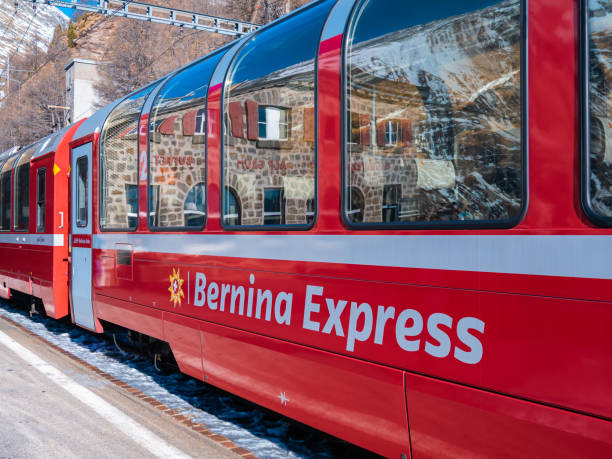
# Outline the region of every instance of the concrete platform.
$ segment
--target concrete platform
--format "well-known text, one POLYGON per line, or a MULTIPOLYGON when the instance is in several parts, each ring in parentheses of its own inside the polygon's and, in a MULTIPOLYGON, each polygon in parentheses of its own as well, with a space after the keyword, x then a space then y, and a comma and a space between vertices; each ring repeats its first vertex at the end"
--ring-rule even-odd
POLYGON ((64 458, 98 457, 103 458, 182 457, 235 458, 240 456, 179 423, 127 391, 110 382, 66 356, 47 346, 39 340, 0 318, 0 458, 29 458, 33 457, 64 458), (73 388, 69 392, 60 386, 73 388))

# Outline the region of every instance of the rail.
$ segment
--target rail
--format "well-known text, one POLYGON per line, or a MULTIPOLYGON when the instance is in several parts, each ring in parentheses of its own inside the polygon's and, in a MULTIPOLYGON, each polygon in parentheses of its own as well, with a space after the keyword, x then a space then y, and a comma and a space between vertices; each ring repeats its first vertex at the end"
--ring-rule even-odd
POLYGON ((123 17, 151 22, 216 33, 238 37, 252 32, 261 26, 258 24, 187 11, 166 7, 131 1, 101 0, 24 0, 34 4, 41 4, 64 8, 70 8, 112 16, 123 17))

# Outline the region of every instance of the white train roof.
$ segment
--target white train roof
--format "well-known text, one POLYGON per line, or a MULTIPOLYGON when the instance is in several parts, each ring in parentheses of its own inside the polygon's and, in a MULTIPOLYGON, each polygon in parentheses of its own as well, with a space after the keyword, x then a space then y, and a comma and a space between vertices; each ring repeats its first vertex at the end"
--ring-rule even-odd
POLYGON ((52 152, 56 151, 61 141, 65 135, 75 124, 72 124, 50 135, 43 139, 37 150, 34 154, 32 158, 33 159, 37 158, 46 154, 52 152))

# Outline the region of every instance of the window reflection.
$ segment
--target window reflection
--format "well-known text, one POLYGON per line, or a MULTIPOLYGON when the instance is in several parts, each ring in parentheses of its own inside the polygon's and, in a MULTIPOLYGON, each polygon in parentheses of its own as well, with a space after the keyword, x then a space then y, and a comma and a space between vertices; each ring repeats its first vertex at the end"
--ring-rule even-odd
POLYGON ((152 87, 149 87, 132 95, 123 101, 112 111, 104 125, 101 137, 100 170, 100 210, 99 223, 101 228, 107 230, 132 230, 137 228, 138 191, 138 126, 141 109, 152 87))
POLYGON ((46 168, 40 168, 37 173, 37 203, 36 207, 37 211, 37 223, 36 228, 37 232, 45 232, 45 224, 46 188, 46 168))
POLYGON ((76 162, 76 178, 77 182, 76 191, 76 223, 77 227, 87 227, 88 223, 88 157, 79 157, 76 162))
POLYGON ((205 219, 205 195, 205 186, 202 181, 191 188, 185 199, 184 206, 184 226, 189 227, 200 227, 204 225, 205 219))
POLYGON ((210 78, 221 54, 216 54, 186 68, 170 79, 160 91, 154 102, 149 123, 149 189, 149 221, 151 226, 166 229, 200 228, 204 226, 206 213, 205 183, 206 179, 205 149, 206 137, 206 95, 210 78))
POLYGON ((283 212, 284 207, 283 196, 283 190, 280 188, 264 188, 264 225, 279 225, 285 223, 283 212))
MULTIPOLYGON (((297 15, 257 34, 239 50, 229 71, 224 92, 224 111, 225 133, 223 158, 224 184, 234 190, 241 207, 241 219, 224 219, 226 225, 305 225, 314 223, 315 207, 315 68, 314 61, 323 24, 334 1, 324 1, 310 8, 308 15, 297 15)), ((235 204, 229 194, 224 192, 223 212, 226 216, 234 213, 229 208, 235 204)))
POLYGON ((347 203, 347 217, 350 222, 354 223, 358 223, 363 222, 363 218, 364 212, 365 201, 363 193, 356 186, 350 186, 349 189, 349 195, 347 203))
POLYGON ((30 189, 29 183, 30 173, 30 161, 33 155, 40 144, 34 144, 26 149, 21 155, 15 168, 14 179, 15 198, 14 227, 15 231, 25 231, 29 229, 30 189))
POLYGON ((241 205, 237 195, 236 191, 228 187, 225 187, 224 200, 226 203, 225 207, 226 211, 223 216, 224 223, 231 226, 241 224, 241 205))
POLYGON ((259 112, 258 131, 260 140, 288 140, 288 110, 277 107, 271 107, 259 106, 259 112))
POLYGON ((347 92, 346 185, 363 191, 363 215, 357 214, 351 199, 347 200, 346 216, 349 221, 379 223, 476 220, 507 221, 517 216, 521 209, 522 185, 520 54, 520 0, 474 0, 467 2, 449 2, 437 1, 421 4, 399 0, 364 0, 358 7, 348 33, 346 58, 347 92))
POLYGON ((195 120, 195 128, 194 135, 201 135, 201 136, 205 135, 206 121, 205 110, 206 109, 202 108, 197 110, 195 120))
POLYGON ((18 155, 15 155, 7 160, 2 167, 0 175, 0 230, 5 231, 9 231, 11 228, 11 213, 12 191, 11 183, 12 169, 18 155))
POLYGON ((612 94, 609 88, 612 83, 612 0, 589 0, 588 5, 589 29, 589 110, 590 148, 589 156, 590 162, 590 203, 594 211, 602 217, 608 219, 612 218, 612 94))

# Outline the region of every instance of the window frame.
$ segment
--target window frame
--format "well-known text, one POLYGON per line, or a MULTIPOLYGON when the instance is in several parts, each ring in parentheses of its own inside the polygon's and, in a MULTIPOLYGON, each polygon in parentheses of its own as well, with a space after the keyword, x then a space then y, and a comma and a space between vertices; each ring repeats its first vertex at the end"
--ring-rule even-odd
POLYGON ((46 225, 47 221, 46 216, 47 192, 47 186, 46 167, 41 167, 37 170, 36 179, 36 233, 44 233, 46 229, 46 225), (40 198, 40 186, 39 179, 42 176, 43 183, 43 198, 41 202, 40 198), (42 219, 40 219, 39 216, 39 207, 42 203, 42 219), (41 220, 43 221, 41 226, 41 220))
POLYGON ((509 229, 521 224, 527 212, 529 201, 529 160, 528 143, 529 135, 528 128, 529 124, 528 95, 528 27, 527 0, 519 0, 520 21, 520 79, 520 143, 522 168, 520 172, 521 180, 521 205, 515 217, 507 220, 451 220, 395 222, 391 223, 379 222, 365 222, 355 223, 350 221, 347 216, 347 204, 346 193, 350 186, 350 173, 348 169, 348 147, 347 134, 350 127, 350 111, 348 111, 348 72, 347 59, 349 52, 349 33, 356 19, 356 14, 367 0, 356 0, 345 23, 342 40, 341 57, 341 84, 340 88, 341 98, 341 141, 341 202, 340 215, 343 223, 349 230, 372 230, 376 229, 391 230, 411 230, 434 229, 440 230, 453 229, 509 229))
MULTIPOLYGON (((280 222, 277 226, 286 224, 285 221, 285 206, 286 200, 284 196, 284 188, 276 186, 269 187, 264 187, 262 195, 263 217, 265 223, 266 217, 266 212, 265 208, 266 198, 266 191, 278 191, 278 196, 279 208, 278 212, 274 211, 268 213, 268 218, 275 218, 278 216, 280 222)), ((275 224, 268 224, 269 226, 273 226, 275 224)))
POLYGON ((158 81, 132 92, 119 101, 109 112, 104 119, 101 129, 98 141, 98 156, 97 160, 98 176, 98 200, 97 225, 100 232, 137 232, 140 225, 140 218, 139 214, 140 208, 140 193, 139 191, 136 206, 136 212, 138 216, 136 228, 121 228, 109 226, 103 228, 101 224, 103 196, 103 183, 102 179, 103 169, 101 165, 102 141, 102 134, 105 125, 109 118, 118 106, 135 94, 148 90, 150 91, 145 97, 144 101, 139 113, 136 129, 137 130, 136 141, 137 144, 136 151, 138 177, 137 184, 140 189, 140 155, 141 151, 140 142, 140 123, 147 100, 151 95, 155 87, 160 82, 158 81))
POLYGON ((398 141, 400 134, 400 130, 399 123, 396 119, 385 120, 385 145, 382 147, 395 147, 398 145, 398 141))
POLYGON ((289 119, 291 110, 290 108, 271 105, 259 105, 258 110, 263 110, 266 115, 266 121, 262 122, 262 118, 258 116, 258 134, 260 133, 259 129, 261 124, 265 125, 266 133, 266 137, 261 137, 261 135, 258 135, 258 140, 262 141, 266 141, 287 142, 291 139, 289 137, 290 131, 289 119), (271 138, 267 136, 268 132, 268 122, 267 117, 268 109, 275 111, 279 113, 279 120, 278 124, 279 138, 271 138), (284 126, 286 135, 284 138, 280 136, 282 126, 284 126), (284 114, 285 118, 284 124, 281 120, 280 114, 284 114))
MULTIPOLYGON (((209 213, 208 204, 208 187, 209 183, 208 176, 209 172, 208 163, 208 94, 210 90, 210 83, 217 67, 220 63, 224 54, 230 49, 227 47, 223 47, 183 67, 178 69, 159 85, 155 90, 150 93, 151 103, 147 125, 147 153, 146 166, 147 170, 146 193, 146 219, 147 229, 152 232, 202 232, 207 226, 209 213), (203 106, 199 106, 198 110, 204 109, 204 133, 199 135, 204 135, 204 156, 203 160, 204 174, 204 197, 205 201, 204 212, 205 212, 203 225, 196 227, 179 226, 163 227, 154 225, 151 216, 151 211, 154 210, 156 214, 159 212, 159 206, 152 210, 151 193, 151 187, 156 185, 151 183, 151 130, 149 129, 151 121, 151 115, 160 94, 173 78, 179 76, 182 72, 216 57, 220 56, 212 71, 208 79, 203 106)), ((161 189, 158 184, 157 188, 158 204, 161 189)))
POLYGON ((590 36, 589 17, 588 13, 589 9, 589 0, 580 0, 579 9, 579 21, 580 59, 579 67, 580 131, 580 198, 582 210, 586 217, 594 224, 601 227, 608 228, 612 228, 612 216, 607 217, 602 215, 595 210, 591 198, 591 189, 590 185, 591 173, 591 162, 590 155, 591 151, 590 94, 590 84, 589 80, 590 74, 589 55, 590 51, 589 40, 590 36))
MULTIPOLYGON (((207 126, 206 128, 207 123, 206 108, 201 108, 196 111, 195 121, 194 136, 197 135, 206 136, 207 130, 207 126), (198 123, 198 117, 201 120, 198 123)), ((206 143, 206 139, 205 141, 204 143, 206 143)), ((206 98, 207 100, 207 95, 206 98)))
MULTIPOLYGON (((319 195, 318 191, 319 177, 319 141, 318 115, 319 101, 318 93, 319 85, 319 57, 321 45, 321 40, 325 31, 325 25, 333 11, 335 4, 332 4, 328 12, 321 28, 313 57, 314 69, 314 99, 313 103, 314 111, 314 176, 314 212, 311 223, 301 224, 263 225, 227 225, 221 216, 220 221, 221 228, 225 231, 310 231, 315 227, 318 221, 319 207, 319 195)), ((294 14, 290 13, 265 26, 261 27, 251 34, 238 48, 224 71, 220 96, 220 118, 225 121, 225 97, 227 78, 241 52, 245 46, 266 30, 293 18, 294 14)), ((228 121, 227 132, 222 126, 220 142, 220 190, 229 185, 225 183, 225 155, 226 133, 232 132, 228 121)), ((302 13, 318 6, 323 2, 312 1, 295 11, 302 13)), ((224 193, 221 190, 220 206, 220 214, 222 217, 224 210, 224 193)))

